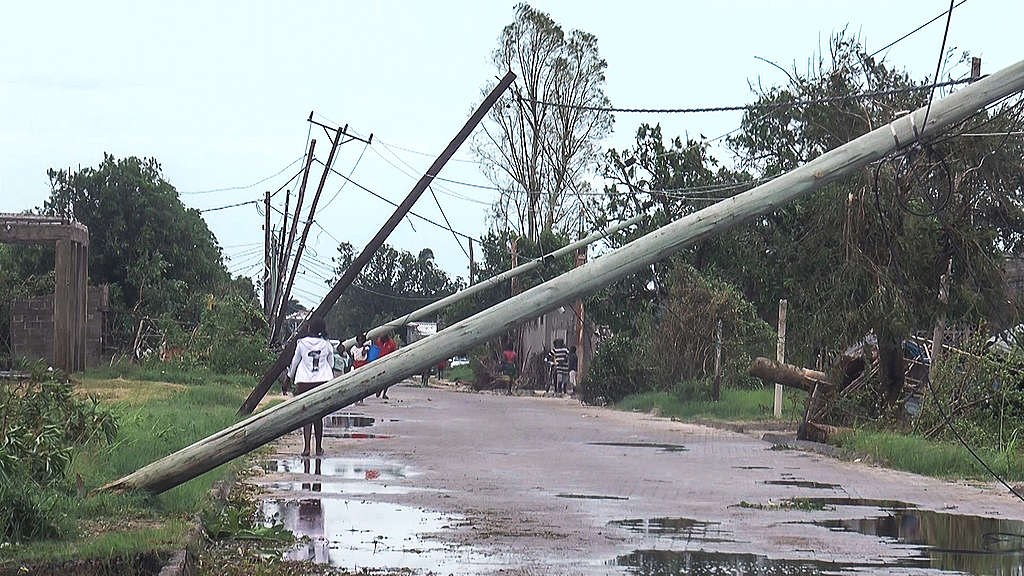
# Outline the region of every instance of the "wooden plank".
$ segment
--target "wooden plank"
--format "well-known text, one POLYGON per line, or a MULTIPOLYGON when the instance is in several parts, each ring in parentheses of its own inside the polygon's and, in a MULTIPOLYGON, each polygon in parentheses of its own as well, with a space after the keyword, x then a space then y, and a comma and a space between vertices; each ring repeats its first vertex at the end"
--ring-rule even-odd
MULTIPOLYGON (((305 424, 342 408, 382 388, 421 373, 423 369, 472 346, 504 333, 524 320, 536 317, 545 311, 593 293, 607 285, 666 258, 685 247, 771 211, 863 167, 902 146, 915 141, 921 131, 925 110, 921 108, 823 155, 805 165, 760 186, 679 219, 593 261, 528 290, 418 342, 409 345, 362 368, 343 375, 307 393, 267 409, 209 437, 169 455, 101 488, 105 490, 137 488, 153 492, 165 491, 271 441, 305 424)), ((932 134, 1003 97, 1024 90, 1024 60, 933 103, 924 133, 932 134)))

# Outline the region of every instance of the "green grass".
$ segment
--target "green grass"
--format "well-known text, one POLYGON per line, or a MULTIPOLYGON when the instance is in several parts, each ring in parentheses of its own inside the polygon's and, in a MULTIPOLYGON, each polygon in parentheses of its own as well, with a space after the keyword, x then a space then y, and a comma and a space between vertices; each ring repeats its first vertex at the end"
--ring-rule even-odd
POLYGON ((444 379, 453 382, 458 381, 467 382, 471 382, 475 379, 470 365, 467 364, 447 369, 445 372, 444 379))
MULTIPOLYGON (((686 399, 676 392, 647 392, 628 396, 618 403, 616 407, 622 410, 656 413, 661 416, 682 419, 692 419, 703 418, 716 420, 751 421, 772 420, 774 388, 754 389, 727 388, 722 390, 720 401, 686 399)), ((805 394, 797 395, 787 390, 784 396, 783 411, 783 419, 793 421, 801 419, 805 394)))
POLYGON ((79 475, 89 496, 61 498, 63 512, 76 520, 78 529, 75 537, 57 541, 39 541, 15 546, 5 551, 0 566, 41 560, 54 561, 71 558, 108 557, 155 549, 163 550, 182 546, 187 522, 207 503, 208 493, 213 484, 243 464, 239 461, 222 466, 171 490, 156 496, 141 493, 91 494, 92 490, 237 422, 235 413, 256 382, 250 377, 222 376, 210 378, 208 374, 116 367, 91 371, 84 375, 77 389, 79 393, 97 393, 118 415, 119 429, 114 445, 93 443, 73 454, 68 477, 70 486, 79 475), (97 536, 97 525, 104 527, 97 536))
MULTIPOLYGON (((994 480, 961 444, 952 442, 930 440, 919 436, 864 430, 839 435, 834 442, 856 454, 866 455, 884 466, 913 473, 944 478, 960 478, 986 480, 994 480)), ((989 448, 972 446, 976 453, 994 470, 1006 480, 1015 482, 1024 480, 1024 456, 1017 451, 999 451, 989 448)))

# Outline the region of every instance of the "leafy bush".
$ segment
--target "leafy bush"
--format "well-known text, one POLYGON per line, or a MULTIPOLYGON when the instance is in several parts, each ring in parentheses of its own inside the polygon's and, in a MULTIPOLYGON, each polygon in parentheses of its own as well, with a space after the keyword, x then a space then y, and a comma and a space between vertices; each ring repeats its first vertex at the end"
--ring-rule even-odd
POLYGON ((581 400, 592 404, 615 403, 629 395, 651 390, 654 377, 652 366, 646 360, 645 346, 637 339, 625 334, 619 334, 601 342, 596 352, 588 374, 580 389, 581 400))
POLYGON ((117 435, 118 423, 112 414, 101 406, 95 398, 80 400, 74 396, 72 383, 63 380, 5 382, 0 388, 0 512, 0 532, 5 542, 56 536, 66 532, 68 520, 60 511, 59 500, 66 497, 68 489, 66 478, 74 447, 97 441, 112 443, 117 435))

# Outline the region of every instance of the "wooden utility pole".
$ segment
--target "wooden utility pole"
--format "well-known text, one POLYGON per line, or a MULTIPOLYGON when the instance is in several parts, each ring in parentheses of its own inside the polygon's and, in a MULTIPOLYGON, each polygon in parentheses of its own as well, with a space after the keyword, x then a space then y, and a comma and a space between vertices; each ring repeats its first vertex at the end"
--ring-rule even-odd
POLYGON ((715 360, 714 369, 713 392, 713 401, 718 402, 720 398, 721 359, 722 339, 722 321, 719 317, 716 324, 715 339, 715 360))
POLYGON ((239 415, 251 414, 278 376, 288 365, 294 352, 297 336, 302 333, 305 326, 312 318, 325 318, 328 312, 348 286, 352 283, 390 234, 394 230, 444 166, 514 80, 517 76, 509 71, 488 95, 458 133, 420 179, 388 220, 354 260, 324 299, 291 336, 273 365, 239 409, 239 415))
MULTIPOLYGON (((510 270, 516 269, 518 266, 518 238, 511 240, 510 247, 510 270)), ((510 295, 514 296, 517 292, 517 285, 516 278, 514 275, 510 280, 510 295)))
POLYGON ((354 402, 475 345, 503 334, 520 322, 587 295, 670 256, 692 244, 769 213, 893 152, 900 145, 915 143, 922 130, 934 135, 953 123, 964 120, 983 107, 1024 89, 1024 60, 932 103, 927 126, 921 126, 926 110, 922 107, 825 154, 798 168, 754 188, 679 219, 579 267, 517 295, 429 337, 413 343, 362 368, 340 376, 300 396, 271 407, 201 441, 195 443, 107 485, 102 490, 139 489, 154 492, 165 491, 354 402))
POLYGON ((269 320, 270 316, 270 308, 273 304, 271 291, 270 287, 271 283, 271 271, 272 267, 271 263, 272 255, 271 239, 272 235, 271 228, 271 199, 270 190, 265 191, 264 208, 265 212, 264 233, 264 259, 263 290, 263 304, 265 317, 269 320))
MULTIPOLYGON (((313 162, 316 143, 316 139, 311 139, 303 176, 297 198, 292 224, 284 252, 285 256, 279 272, 284 281, 284 273, 287 269, 287 264, 291 257, 291 250, 294 245, 299 219, 301 214, 305 191, 312 162, 313 162)), ((287 303, 290 297, 290 285, 286 291, 282 284, 282 292, 280 300, 280 307, 277 311, 276 320, 272 328, 271 337, 271 342, 276 341, 286 316, 287 303)))
MULTIPOLYGON (((780 365, 785 363, 786 333, 786 319, 788 303, 787 299, 780 299, 779 304, 778 329, 777 354, 777 361, 780 365)), ((782 384, 776 383, 774 397, 774 418, 781 418, 783 405, 782 400, 783 388, 782 384)))
POLYGON ((474 246, 474 242, 472 238, 469 238, 468 241, 469 265, 469 270, 468 285, 473 285, 475 276, 475 265, 474 246))
MULTIPOLYGON (((296 251, 295 257, 292 262, 292 266, 283 295, 284 301, 288 301, 302 257, 309 232, 314 221, 316 210, 338 147, 341 141, 343 129, 339 127, 336 131, 335 136, 332 140, 330 151, 310 207, 296 251)), ((314 139, 310 148, 316 144, 314 139)), ((298 222, 297 216, 293 224, 298 222)), ((300 203, 301 201, 301 190, 300 192, 300 203)), ((281 322, 277 322, 279 327, 281 322)))
POLYGON ((283 289, 282 282, 283 277, 281 272, 284 266, 285 254, 285 240, 288 223, 289 206, 290 202, 290 189, 286 191, 286 199, 283 216, 283 220, 278 243, 278 254, 275 261, 274 290, 274 297, 269 320, 268 344, 273 345, 273 331, 278 313, 280 296, 283 289))

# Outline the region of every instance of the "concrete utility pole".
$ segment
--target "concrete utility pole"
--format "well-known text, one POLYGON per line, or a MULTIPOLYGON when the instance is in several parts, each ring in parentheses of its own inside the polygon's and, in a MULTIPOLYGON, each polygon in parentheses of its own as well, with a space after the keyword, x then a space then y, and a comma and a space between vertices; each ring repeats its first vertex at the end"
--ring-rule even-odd
MULTIPOLYGON (((287 269, 287 264, 290 259, 291 250, 294 245, 299 219, 301 214, 304 195, 313 158, 317 139, 311 139, 302 180, 298 194, 291 228, 284 252, 285 256, 280 269, 281 278, 284 279, 284 273, 287 269)), ((285 312, 290 295, 290 285, 286 291, 282 285, 280 305, 276 312, 276 320, 272 328, 271 337, 271 343, 276 341, 286 316, 285 312)))
MULTIPOLYGON (((466 288, 398 318, 393 319, 367 332, 367 337, 373 339, 402 327, 411 322, 430 317, 441 310, 459 301, 503 284, 511 279, 543 266, 545 262, 582 250, 587 246, 619 231, 641 222, 647 215, 639 215, 608 227, 603 230, 592 233, 584 238, 544 255, 540 258, 526 262, 466 288)), ((344 348, 350 348, 356 341, 352 337, 343 342, 344 348)))
MULTIPOLYGON (((274 364, 239 409, 239 415, 251 414, 273 383, 288 365, 294 352, 296 341, 311 318, 324 318, 348 286, 352 283, 390 234, 406 216, 412 207, 429 185, 500 97, 517 77, 510 70, 488 95, 462 128, 432 164, 388 220, 354 260, 324 299, 291 336, 274 364)), ((325 172, 331 167, 325 166, 325 172)), ((282 318, 278 318, 279 325, 282 318)))
POLYGON ((468 242, 469 264, 469 268, 468 285, 471 286, 474 282, 475 266, 474 243, 473 239, 469 237, 468 242))
POLYGON ((765 184, 683 217, 593 261, 524 292, 429 337, 406 346, 385 357, 331 381, 303 395, 285 401, 107 485, 102 490, 138 488, 152 492, 163 492, 271 441, 315 419, 321 418, 402 379, 421 373, 423 369, 479 343, 498 336, 520 322, 590 293, 666 258, 685 247, 774 210, 914 142, 922 132, 933 135, 1003 97, 1024 90, 1024 60, 932 104, 927 126, 922 126, 924 107, 897 119, 765 184))
MULTIPOLYGON (((786 321, 788 302, 786 299, 780 299, 779 304, 777 352, 777 361, 780 365, 785 363, 786 333, 786 321)), ((783 388, 782 384, 776 383, 774 397, 774 418, 781 418, 782 414, 783 401, 782 400, 783 388)))

